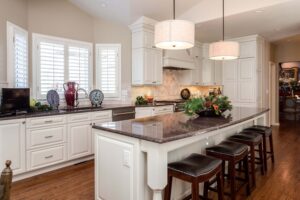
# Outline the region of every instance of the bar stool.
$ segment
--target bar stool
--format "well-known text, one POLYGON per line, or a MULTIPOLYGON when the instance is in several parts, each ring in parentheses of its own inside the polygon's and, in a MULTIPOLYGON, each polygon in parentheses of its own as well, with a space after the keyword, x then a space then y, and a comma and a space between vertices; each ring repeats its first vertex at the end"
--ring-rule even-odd
MULTIPOLYGON (((198 154, 191 154, 190 156, 180 161, 171 163, 168 166, 168 184, 165 190, 164 200, 170 200, 171 196, 172 185, 172 181, 173 177, 177 178, 184 181, 190 182, 192 185, 192 194, 183 199, 185 200, 191 199, 194 200, 199 200, 199 183, 204 182, 205 186, 209 185, 209 180, 214 177, 216 177, 218 190, 218 199, 221 200, 223 199, 223 184, 222 165, 222 161, 218 159, 198 154)), ((209 188, 205 187, 203 198, 208 199, 208 189, 209 188)))
POLYGON ((230 194, 231 200, 235 200, 236 198, 236 191, 237 193, 235 180, 241 180, 245 182, 247 195, 250 195, 249 173, 248 156, 248 149, 247 145, 230 141, 224 141, 219 144, 208 148, 206 150, 207 155, 212 156, 218 158, 222 160, 223 169, 225 172, 225 168, 226 160, 228 163, 229 170, 230 190, 230 194), (239 163, 242 161, 245 167, 245 179, 240 179, 235 177, 236 175, 236 170, 235 165, 239 163))
POLYGON ((274 157, 274 149, 273 144, 272 129, 271 127, 256 125, 251 127, 250 127, 243 130, 243 132, 251 131, 252 132, 254 131, 262 135, 263 137, 263 145, 264 163, 265 170, 266 172, 268 168, 267 164, 267 161, 270 157, 272 161, 273 164, 275 160, 274 157), (267 149, 267 137, 269 140, 269 152, 267 149), (269 155, 271 156, 268 156, 269 155))
POLYGON ((250 147, 250 162, 251 170, 252 182, 252 186, 255 187, 256 186, 255 167, 256 162, 255 151, 255 147, 257 147, 258 145, 259 153, 259 159, 258 157, 259 162, 257 162, 261 167, 261 174, 264 175, 264 164, 262 143, 263 143, 262 135, 254 132, 245 132, 247 133, 239 132, 241 133, 232 136, 228 138, 228 140, 244 144, 250 147))

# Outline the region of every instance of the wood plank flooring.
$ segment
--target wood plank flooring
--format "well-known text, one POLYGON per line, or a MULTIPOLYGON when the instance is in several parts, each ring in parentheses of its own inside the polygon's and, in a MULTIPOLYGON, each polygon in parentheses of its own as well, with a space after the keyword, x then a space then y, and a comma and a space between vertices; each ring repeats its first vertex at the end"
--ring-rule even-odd
MULTIPOLYGON (((258 175, 256 188, 248 198, 244 196, 244 191, 241 191, 238 199, 261 200, 300 200, 300 121, 288 121, 286 122, 282 122, 280 127, 274 127, 273 134, 274 134, 275 160, 275 164, 272 168, 271 161, 269 161, 269 167, 267 175, 263 176, 258 175)), ((93 162, 88 162, 62 169, 49 173, 14 183, 12 189, 12 200, 94 200, 94 171, 93 162)))

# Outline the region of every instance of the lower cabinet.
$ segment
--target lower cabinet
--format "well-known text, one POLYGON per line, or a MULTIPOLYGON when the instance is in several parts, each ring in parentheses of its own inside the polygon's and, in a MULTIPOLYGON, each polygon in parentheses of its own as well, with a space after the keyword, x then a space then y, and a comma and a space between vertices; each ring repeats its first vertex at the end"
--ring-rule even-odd
POLYGON ((12 168, 14 172, 14 176, 15 175, 22 173, 26 171, 26 166, 25 143, 25 119, 20 119, 22 120, 8 120, 0 121, 0 166, 4 166, 5 161, 7 160, 11 160, 12 162, 12 168))
POLYGON ((87 122, 73 123, 68 125, 68 159, 74 159, 78 158, 92 154, 92 129, 91 127, 92 123, 88 121, 87 122))
POLYGON ((28 170, 33 170, 38 169, 60 163, 66 161, 67 161, 66 148, 64 144, 60 145, 54 146, 48 148, 31 150, 27 152, 27 166, 28 170))

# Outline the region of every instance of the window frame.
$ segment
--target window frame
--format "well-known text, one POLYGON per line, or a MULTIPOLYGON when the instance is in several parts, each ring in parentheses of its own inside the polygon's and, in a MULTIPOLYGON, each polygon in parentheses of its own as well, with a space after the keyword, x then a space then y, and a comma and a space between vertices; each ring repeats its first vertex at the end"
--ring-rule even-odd
POLYGON ((15 24, 8 21, 6 22, 7 34, 6 36, 7 40, 7 83, 8 87, 16 88, 16 84, 15 79, 16 79, 15 74, 15 50, 14 46, 15 40, 15 33, 18 32, 25 35, 27 44, 27 77, 26 84, 27 82, 26 88, 28 88, 30 87, 29 78, 29 46, 28 31, 25 29, 15 24))
MULTIPOLYGON (((46 99, 46 95, 42 95, 40 92, 40 75, 39 77, 40 71, 40 59, 39 54, 40 56, 40 52, 39 46, 40 42, 47 42, 60 44, 64 45, 64 80, 65 82, 69 81, 69 47, 71 46, 75 47, 88 48, 89 50, 89 60, 88 73, 89 81, 88 79, 89 85, 89 90, 90 92, 93 88, 93 62, 94 64, 93 55, 93 43, 86 42, 82 41, 69 39, 65 38, 46 35, 36 33, 32 33, 32 71, 33 79, 32 77, 33 91, 33 96, 37 99, 41 100, 45 100, 46 99)), ((79 95, 80 98, 84 98, 86 96, 84 95, 79 95)), ((62 100, 63 98, 64 100, 64 95, 60 95, 62 100)))
POLYGON ((98 88, 101 90, 100 84, 101 82, 101 75, 100 77, 101 70, 99 62, 99 49, 102 48, 109 47, 118 48, 118 62, 116 79, 118 80, 117 87, 117 92, 115 96, 108 96, 104 93, 105 100, 121 100, 121 82, 122 82, 121 78, 122 72, 121 68, 122 64, 122 47, 121 43, 97 43, 95 44, 96 60, 96 65, 95 70, 96 76, 95 74, 96 82, 96 88, 98 88))

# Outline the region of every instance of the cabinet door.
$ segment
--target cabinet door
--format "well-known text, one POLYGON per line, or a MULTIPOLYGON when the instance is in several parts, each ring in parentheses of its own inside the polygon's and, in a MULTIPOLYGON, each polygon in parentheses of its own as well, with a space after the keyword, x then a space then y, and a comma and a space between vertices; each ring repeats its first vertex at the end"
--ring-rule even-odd
POLYGON ((92 148, 91 127, 91 123, 89 122, 84 122, 80 123, 68 124, 68 159, 73 159, 78 158, 89 155, 92 153, 92 148))
POLYGON ((152 49, 146 49, 145 47, 144 52, 144 84, 153 85, 151 84, 156 84, 155 77, 155 71, 154 69, 156 65, 156 52, 152 49))
POLYGON ((156 83, 154 84, 158 85, 162 84, 163 80, 163 64, 162 55, 162 51, 158 49, 153 49, 155 56, 155 64, 153 68, 154 70, 154 80, 156 83))
POLYGON ((144 83, 144 63, 143 56, 144 58, 144 53, 142 48, 138 49, 133 49, 132 52, 132 84, 135 85, 143 85, 144 83))
POLYGON ((204 58, 202 62, 202 79, 203 85, 214 85, 214 63, 212 62, 215 62, 206 58, 204 58))
POLYGON ((222 61, 215 61, 214 64, 214 84, 217 85, 222 85, 222 76, 223 70, 222 70, 223 68, 222 61))
POLYGON ((256 57, 256 41, 249 41, 245 42, 240 42, 240 58, 245 58, 256 57))
POLYGON ((238 81, 237 74, 238 64, 238 60, 232 60, 230 61, 224 61, 223 64, 223 86, 223 94, 229 97, 230 101, 234 102, 233 103, 237 102, 237 89, 238 81))
POLYGON ((256 84, 255 71, 256 73, 255 64, 255 59, 253 58, 246 58, 244 59, 239 59, 238 74, 238 82, 239 80, 238 89, 238 98, 239 102, 246 103, 251 103, 256 101, 256 88, 257 88, 256 84))
POLYGON ((2 167, 7 159, 12 161, 12 168, 14 172, 14 176, 15 175, 22 173, 26 171, 25 154, 25 118, 24 120, 2 121, 0 123, 0 163, 2 167))

